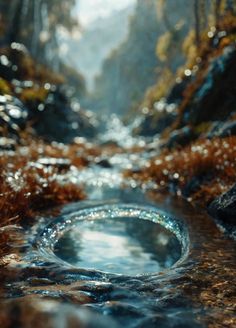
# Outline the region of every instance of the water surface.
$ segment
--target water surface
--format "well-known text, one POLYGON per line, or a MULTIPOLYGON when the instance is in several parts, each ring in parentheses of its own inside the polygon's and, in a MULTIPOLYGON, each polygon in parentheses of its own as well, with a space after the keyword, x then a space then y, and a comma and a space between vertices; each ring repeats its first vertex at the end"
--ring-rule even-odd
MULTIPOLYGON (((95 162, 108 161, 110 165, 104 166, 93 164, 81 171, 73 168, 57 178, 62 182, 82 183, 88 196, 88 201, 68 205, 58 209, 45 212, 18 232, 17 237, 11 245, 11 253, 5 260, 9 265, 0 270, 0 278, 4 287, 1 293, 2 300, 0 313, 8 313, 7 318, 15 318, 12 327, 19 327, 33 317, 39 328, 64 327, 78 326, 87 327, 129 327, 133 328, 152 327, 170 328, 221 327, 236 327, 235 314, 236 290, 235 242, 227 238, 216 226, 214 222, 201 207, 195 208, 181 199, 167 195, 162 195, 155 190, 155 182, 147 186, 137 185, 136 181, 124 179, 122 172, 126 168, 138 168, 145 166, 148 159, 159 151, 156 143, 145 144, 146 140, 137 140, 137 146, 144 148, 138 152, 129 150, 114 154, 104 152, 95 162)), ((124 133, 119 129, 119 133, 114 130, 117 142, 128 143, 127 147, 135 144, 135 138, 127 139, 127 127, 124 133)))
POLYGON ((131 275, 136 275, 144 273, 151 273, 160 271, 173 265, 181 257, 181 247, 180 243, 175 235, 160 225, 152 221, 129 217, 111 218, 107 217, 99 219, 82 220, 72 227, 67 229, 59 238, 54 245, 53 250, 56 256, 65 261, 77 267, 88 269, 94 269, 112 273, 131 275))

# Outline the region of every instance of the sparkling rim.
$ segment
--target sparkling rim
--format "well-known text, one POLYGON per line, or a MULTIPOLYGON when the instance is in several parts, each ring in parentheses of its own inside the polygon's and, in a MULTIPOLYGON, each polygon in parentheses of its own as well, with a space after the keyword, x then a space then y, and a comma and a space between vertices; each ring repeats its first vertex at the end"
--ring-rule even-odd
MULTIPOLYGON (((134 218, 136 219, 147 220, 159 224, 174 234, 178 240, 181 246, 181 252, 180 259, 169 268, 163 270, 163 271, 171 269, 181 262, 187 257, 189 249, 189 236, 188 231, 183 222, 172 216, 170 216, 164 212, 152 206, 133 204, 123 204, 120 203, 116 204, 108 204, 85 208, 80 209, 72 213, 66 214, 51 222, 36 239, 36 246, 42 255, 53 261, 63 265, 75 268, 74 266, 56 256, 54 252, 54 247, 59 238, 67 231, 78 225, 78 222, 86 220, 91 221, 102 219, 134 218)), ((141 273, 136 276, 145 275, 141 273)), ((94 271, 100 272, 95 269, 94 271)), ((152 276, 152 273, 148 274, 152 276)), ((115 274, 109 273, 113 275, 115 274)))

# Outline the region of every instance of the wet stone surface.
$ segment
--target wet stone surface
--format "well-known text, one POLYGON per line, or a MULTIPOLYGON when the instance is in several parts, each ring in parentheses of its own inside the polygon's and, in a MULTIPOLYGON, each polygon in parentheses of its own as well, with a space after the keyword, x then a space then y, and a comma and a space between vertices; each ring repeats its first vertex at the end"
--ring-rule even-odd
POLYGON ((235 220, 236 212, 236 183, 229 191, 217 198, 210 204, 209 203, 208 210, 209 214, 215 219, 216 219, 219 224, 235 239, 236 239, 236 224, 235 220))

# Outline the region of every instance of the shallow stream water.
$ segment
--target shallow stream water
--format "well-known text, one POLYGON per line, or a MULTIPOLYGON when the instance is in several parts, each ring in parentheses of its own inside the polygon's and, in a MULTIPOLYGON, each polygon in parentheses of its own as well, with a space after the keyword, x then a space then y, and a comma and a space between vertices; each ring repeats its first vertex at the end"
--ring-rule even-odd
POLYGON ((109 158, 109 167, 94 164, 82 171, 72 169, 65 175, 58 178, 62 181, 71 181, 83 184, 88 196, 88 200, 71 204, 57 210, 56 219, 54 210, 42 213, 34 225, 18 231, 18 237, 12 244, 12 263, 1 274, 4 284, 2 311, 6 311, 15 317, 12 327, 31 327, 32 322, 37 327, 192 327, 233 327, 235 323, 235 295, 232 290, 235 283, 235 243, 223 234, 203 209, 192 207, 189 203, 169 195, 156 194, 154 185, 140 187, 132 180, 124 180, 122 173, 123 169, 145 165, 146 160, 159 148, 152 140, 136 139, 127 133, 127 127, 123 135, 121 126, 117 129, 118 137, 113 126, 113 136, 125 147, 128 140, 128 147, 137 145, 144 148, 143 152, 117 154, 109 158), (20 251, 20 259, 14 262, 15 250, 20 251), (31 322, 28 326, 21 323, 31 322))

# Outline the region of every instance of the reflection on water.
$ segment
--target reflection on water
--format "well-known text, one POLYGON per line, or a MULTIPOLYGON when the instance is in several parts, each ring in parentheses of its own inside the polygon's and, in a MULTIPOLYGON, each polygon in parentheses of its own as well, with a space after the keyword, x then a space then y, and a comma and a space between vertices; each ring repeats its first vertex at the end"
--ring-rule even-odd
POLYGON ((57 242, 54 249, 55 254, 60 258, 78 267, 83 268, 95 269, 115 273, 133 275, 144 273, 156 272, 170 266, 178 260, 181 254, 181 248, 178 239, 170 232, 158 224, 147 220, 141 220, 138 218, 108 218, 92 221, 80 221, 76 227, 65 232, 57 242))
POLYGON ((70 264, 80 269, 89 269, 101 271, 114 274, 123 274, 130 276, 147 273, 155 273, 172 266, 180 257, 185 255, 188 249, 188 234, 184 226, 176 219, 171 218, 163 212, 153 206, 128 203, 102 204, 97 204, 94 206, 91 202, 91 206, 79 209, 65 214, 47 226, 39 237, 37 242, 37 246, 41 254, 45 257, 50 258, 54 261, 66 265, 70 264))
MULTIPOLYGON (((0 270, 0 278, 4 283, 3 300, 0 310, 0 324, 2 317, 12 318, 13 324, 9 327, 21 327, 21 322, 28 322, 34 316, 38 328, 77 327, 127 327, 136 328, 153 327, 174 328, 235 327, 234 289, 235 283, 235 242, 226 239, 213 222, 200 208, 196 209, 181 200, 154 193, 147 200, 143 194, 127 193, 123 191, 117 202, 108 198, 100 202, 91 200, 68 205, 62 209, 58 218, 49 217, 50 212, 45 214, 25 237, 27 243, 17 245, 17 237, 12 246, 11 263, 7 270, 0 270), (82 261, 89 261, 94 268, 94 260, 102 265, 109 263, 112 252, 114 256, 115 272, 120 269, 118 261, 129 261, 122 274, 114 275, 113 271, 105 272, 104 266, 99 270, 91 270, 86 266, 82 267, 82 261), (139 273, 148 273, 134 276, 130 271, 136 269, 134 257, 139 263, 139 273), (180 258, 179 243, 181 247, 181 259, 162 273, 157 268, 169 266, 180 258), (158 272, 146 272, 154 261, 158 272), (21 250, 21 259, 14 257, 16 247, 21 250), (175 235, 179 242, 172 238, 171 232, 175 235), (101 258, 94 258, 98 251, 101 258), (133 202, 125 204, 125 199, 133 202)), ((31 321, 27 327, 32 327, 31 321)))

